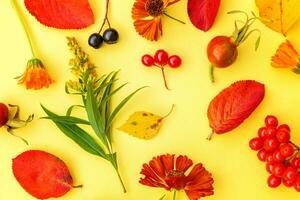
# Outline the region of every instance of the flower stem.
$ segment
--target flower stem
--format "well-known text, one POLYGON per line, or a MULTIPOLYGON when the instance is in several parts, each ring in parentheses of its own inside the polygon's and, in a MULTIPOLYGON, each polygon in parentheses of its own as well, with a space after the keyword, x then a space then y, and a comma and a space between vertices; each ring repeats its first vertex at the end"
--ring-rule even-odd
POLYGON ((214 77, 214 67, 211 63, 210 67, 210 71, 209 69, 211 83, 214 83, 215 82, 214 77))
POLYGON ((117 174, 120 182, 122 186, 123 192, 126 193, 127 191, 124 183, 121 177, 120 173, 118 169, 116 169, 117 174))
POLYGON ((170 15, 165 12, 163 12, 164 15, 180 23, 185 24, 187 24, 185 22, 174 17, 170 15))
POLYGON ((177 199, 176 198, 176 190, 174 190, 173 195, 173 200, 177 199))
POLYGON ((168 86, 165 73, 164 68, 165 67, 160 67, 161 69, 164 82, 164 84, 167 90, 171 90, 170 89, 168 86))
POLYGON ((103 29, 103 28, 105 24, 105 22, 107 22, 110 29, 111 26, 108 18, 109 3, 109 0, 106 0, 106 11, 104 19, 100 29, 98 33, 100 34, 103 29))
POLYGON ((15 11, 16 11, 18 17, 23 27, 23 29, 27 38, 31 51, 33 57, 35 58, 35 55, 33 46, 32 41, 30 37, 29 30, 27 29, 27 25, 21 14, 20 10, 17 4, 16 0, 11 0, 11 2, 15 11))

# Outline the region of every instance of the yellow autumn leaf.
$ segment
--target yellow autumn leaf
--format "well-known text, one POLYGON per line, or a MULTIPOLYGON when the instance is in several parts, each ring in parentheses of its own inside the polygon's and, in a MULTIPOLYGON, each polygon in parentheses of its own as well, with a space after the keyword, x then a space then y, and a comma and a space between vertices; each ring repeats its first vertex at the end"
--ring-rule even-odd
POLYGON ((286 35, 289 30, 296 22, 300 17, 300 0, 256 0, 256 4, 259 10, 259 14, 262 19, 263 19, 262 22, 271 29, 283 34, 284 35, 286 35))

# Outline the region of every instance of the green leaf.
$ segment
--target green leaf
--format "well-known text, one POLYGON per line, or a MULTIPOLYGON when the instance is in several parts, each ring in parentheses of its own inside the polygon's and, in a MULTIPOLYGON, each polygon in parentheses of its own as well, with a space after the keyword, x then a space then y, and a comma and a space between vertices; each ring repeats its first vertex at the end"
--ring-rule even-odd
POLYGON ((88 84, 87 89, 86 106, 86 110, 88 117, 90 123, 92 127, 96 134, 106 147, 108 146, 108 142, 106 136, 104 126, 103 128, 104 123, 99 110, 96 102, 96 98, 94 94, 93 88, 91 84, 88 84))
POLYGON ((255 50, 256 52, 260 44, 261 36, 259 36, 256 41, 255 46, 255 50))
MULTIPOLYGON (((71 139, 76 143, 83 149, 91 154, 99 156, 105 159, 107 159, 107 155, 100 145, 85 131, 76 125, 72 124, 68 124, 56 121, 53 121, 56 125, 65 135, 71 139)), ((52 118, 59 117, 59 116, 45 108, 42 104, 41 106, 47 115, 52 118)))
POLYGON ((73 105, 69 107, 66 113, 66 116, 70 116, 72 112, 75 107, 86 108, 84 106, 80 105, 73 105))
POLYGON ((137 92, 147 87, 148 86, 143 86, 145 87, 142 87, 133 92, 121 101, 122 102, 118 104, 118 105, 113 111, 108 120, 109 127, 111 126, 112 122, 118 113, 125 105, 137 92))
POLYGON ((159 198, 159 200, 163 200, 166 196, 166 194, 163 195, 163 196, 159 198))
POLYGON ((54 117, 49 116, 48 117, 44 117, 41 119, 49 119, 56 122, 67 124, 79 124, 90 125, 90 122, 87 121, 83 119, 75 117, 69 116, 52 116, 54 117))

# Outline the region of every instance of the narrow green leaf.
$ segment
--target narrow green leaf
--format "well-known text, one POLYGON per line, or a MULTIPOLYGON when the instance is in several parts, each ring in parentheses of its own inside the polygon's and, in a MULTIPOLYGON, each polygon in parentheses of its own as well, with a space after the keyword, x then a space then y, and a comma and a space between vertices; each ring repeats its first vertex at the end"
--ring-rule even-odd
POLYGON ((261 36, 259 36, 256 41, 255 46, 255 50, 256 52, 260 44, 261 36))
MULTIPOLYGON (((99 156, 107 160, 107 156, 105 152, 100 145, 98 145, 96 141, 85 131, 76 125, 69 124, 65 124, 61 122, 55 121, 53 121, 56 125, 65 135, 71 139, 76 143, 83 149, 91 154, 99 156)), ((41 106, 47 115, 52 118, 58 117, 59 116, 52 112, 47 109, 42 105, 41 106)))
POLYGON ((84 106, 80 105, 73 105, 69 107, 66 113, 66 116, 70 116, 72 112, 75 107, 86 108, 84 106))
POLYGON ((90 125, 90 123, 86 120, 80 118, 69 116, 55 116, 53 117, 49 116, 47 117, 42 117, 42 119, 49 119, 53 121, 62 123, 67 124, 79 124, 90 125))
POLYGON ((122 102, 118 104, 118 105, 113 111, 108 120, 108 123, 110 127, 112 123, 112 121, 113 121, 115 117, 118 113, 131 98, 139 91, 147 87, 148 86, 143 86, 145 87, 142 87, 133 92, 121 101, 122 102))
POLYGON ((159 198, 159 200, 163 200, 166 196, 166 194, 163 195, 163 196, 159 198))
POLYGON ((96 101, 96 98, 94 94, 93 89, 91 84, 88 84, 86 102, 86 110, 88 117, 90 123, 92 127, 96 134, 103 143, 107 148, 108 145, 105 132, 104 132, 105 130, 103 126, 104 124, 100 111, 98 109, 96 101))

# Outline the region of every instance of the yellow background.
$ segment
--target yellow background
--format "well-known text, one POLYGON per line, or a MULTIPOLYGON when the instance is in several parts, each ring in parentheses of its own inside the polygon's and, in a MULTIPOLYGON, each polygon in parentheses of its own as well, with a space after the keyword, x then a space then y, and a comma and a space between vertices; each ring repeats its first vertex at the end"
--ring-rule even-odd
MULTIPOLYGON (((22 0, 18 1, 22 6, 24 17, 30 25, 30 30, 38 56, 43 62, 56 82, 50 88, 37 91, 26 90, 23 86, 19 86, 14 78, 24 72, 26 61, 32 57, 20 24, 8 0, 0 0, 0 25, 1 29, 0 46, 0 102, 20 105, 22 117, 32 113, 36 114, 35 120, 25 128, 18 130, 17 134, 26 138, 30 143, 30 147, 11 136, 2 127, 0 137, 0 200, 27 200, 34 199, 22 189, 13 176, 11 168, 11 159, 24 151, 31 149, 45 150, 63 159, 69 167, 75 183, 84 185, 83 189, 75 189, 60 199, 71 200, 156 200, 164 194, 171 200, 171 195, 162 189, 143 186, 138 183, 140 171, 143 163, 147 162, 154 156, 167 153, 186 154, 196 163, 201 161, 213 175, 215 182, 215 196, 206 197, 207 200, 279 200, 286 199, 293 200, 300 199, 300 193, 282 186, 277 189, 269 189, 266 182, 267 176, 265 165, 258 161, 256 153, 251 151, 248 146, 249 139, 255 136, 258 128, 262 125, 264 117, 271 113, 279 117, 281 123, 288 123, 292 129, 292 140, 299 145, 300 135, 299 113, 300 109, 299 77, 288 70, 271 68, 270 59, 280 43, 286 39, 258 22, 253 25, 262 31, 262 40, 258 52, 254 51, 255 36, 251 37, 239 47, 239 56, 234 65, 224 70, 216 70, 216 84, 210 84, 208 76, 208 62, 206 56, 206 46, 210 39, 217 35, 230 35, 233 30, 233 20, 243 16, 227 15, 226 12, 235 9, 249 11, 254 9, 254 0, 223 0, 217 19, 212 29, 206 33, 200 31, 190 23, 186 10, 187 1, 183 0, 168 9, 168 13, 186 21, 186 26, 164 17, 163 24, 164 36, 157 42, 149 42, 138 35, 134 30, 131 18, 131 8, 134 0, 111 0, 110 18, 112 25, 120 32, 120 41, 114 45, 105 45, 97 51, 87 46, 87 37, 99 28, 103 20, 105 0, 91 0, 90 2, 95 14, 96 23, 87 29, 76 31, 67 31, 48 28, 37 22, 25 9, 22 0), (62 114, 70 104, 80 103, 80 98, 64 94, 64 82, 70 78, 68 62, 71 55, 66 45, 66 36, 75 36, 84 49, 90 56, 91 61, 97 65, 100 75, 121 68, 120 82, 131 82, 115 99, 115 103, 131 91, 141 86, 147 85, 151 87, 140 92, 123 110, 116 121, 113 133, 114 146, 118 153, 121 172, 129 193, 123 194, 115 172, 107 161, 87 153, 60 132, 51 121, 38 119, 45 115, 40 108, 40 102, 53 111, 62 114), (266 97, 254 113, 238 128, 227 134, 214 137, 210 142, 205 139, 210 131, 206 114, 207 107, 210 101, 220 90, 234 82, 243 79, 254 79, 266 84, 266 97), (144 110, 163 115, 167 112, 172 104, 176 105, 175 111, 164 123, 159 135, 150 141, 146 141, 134 138, 117 130, 133 111, 144 110), (163 86, 160 70, 143 67, 139 60, 144 53, 152 54, 159 48, 165 49, 171 54, 179 54, 184 61, 180 69, 167 69, 168 82, 172 90, 168 92, 163 86)), ((299 51, 300 49, 300 24, 298 23, 290 32, 288 37, 299 51)), ((177 199, 188 199, 182 191, 177 199)))

